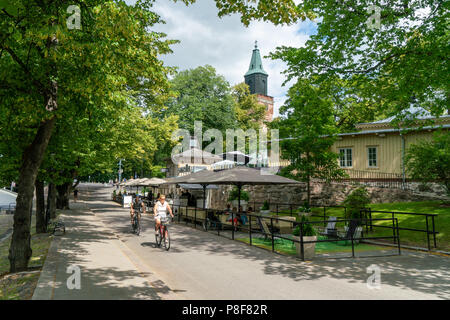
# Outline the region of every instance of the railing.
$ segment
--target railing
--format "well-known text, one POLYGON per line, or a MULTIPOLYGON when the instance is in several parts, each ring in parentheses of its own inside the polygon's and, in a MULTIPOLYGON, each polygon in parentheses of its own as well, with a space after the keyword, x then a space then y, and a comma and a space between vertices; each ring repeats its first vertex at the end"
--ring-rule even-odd
POLYGON ((389 188, 410 189, 409 179, 405 179, 403 182, 403 175, 396 173, 390 173, 374 171, 368 171, 349 169, 343 169, 350 177, 339 180, 334 181, 337 182, 350 183, 354 184, 357 183, 376 187, 389 188))
MULTIPOLYGON (((275 213, 277 216, 281 214, 289 214, 289 216, 293 216, 296 211, 297 211, 299 207, 303 207, 305 204, 297 203, 280 203, 267 201, 270 211, 275 213)), ((324 212, 323 216, 325 217, 327 208, 343 208, 346 214, 346 206, 332 205, 328 206, 322 205, 317 205, 311 204, 309 208, 323 208, 324 212)), ((247 207, 251 207, 255 211, 259 210, 264 204, 264 202, 251 201, 247 203, 247 207)), ((312 214, 316 217, 318 215, 312 214)))
POLYGON ((387 211, 373 210, 369 208, 362 211, 366 218, 366 228, 368 228, 372 231, 374 226, 380 228, 392 228, 389 226, 375 225, 371 222, 373 221, 372 217, 372 213, 376 213, 391 214, 393 219, 396 215, 400 215, 425 216, 425 229, 421 229, 400 227, 399 230, 418 232, 426 233, 428 250, 431 251, 431 242, 430 235, 433 235, 433 240, 434 248, 438 247, 437 246, 436 235, 440 233, 436 231, 435 220, 436 214, 424 213, 402 212, 387 211), (431 218, 431 230, 430 227, 430 223, 429 218, 431 218))
POLYGON ((8 213, 10 214, 14 214, 15 208, 16 208, 16 204, 15 202, 13 203, 9 203, 9 205, 0 206, 0 214, 2 210, 5 210, 5 213, 8 214, 8 213))
MULTIPOLYGON (((328 222, 343 223, 349 223, 353 219, 326 220, 299 222, 278 216, 266 216, 258 214, 232 211, 227 210, 207 209, 186 206, 174 205, 173 209, 176 219, 181 224, 183 219, 185 224, 192 223, 194 228, 197 228, 197 224, 200 223, 204 231, 217 231, 217 235, 221 236, 226 228, 231 228, 231 239, 235 241, 235 234, 238 230, 238 226, 235 220, 240 215, 246 214, 248 221, 248 226, 239 225, 239 231, 248 233, 249 237, 249 244, 253 246, 253 234, 263 234, 271 238, 272 251, 275 251, 275 239, 284 239, 300 245, 301 251, 300 259, 304 260, 304 245, 310 243, 350 241, 352 248, 352 257, 355 257, 355 242, 369 240, 384 240, 393 239, 397 246, 399 256, 401 252, 400 245, 400 238, 397 218, 371 219, 371 225, 375 226, 373 222, 380 221, 391 221, 394 232, 392 236, 375 236, 369 237, 361 233, 361 236, 355 238, 353 233, 348 237, 329 237, 325 239, 320 239, 312 241, 304 241, 303 237, 305 224, 322 224, 326 225, 328 222), (275 233, 275 225, 281 226, 281 222, 292 225, 293 230, 298 224, 300 228, 299 240, 291 238, 275 233), (257 230, 252 225, 252 218, 270 221, 269 232, 265 232, 260 224, 257 230), (219 218, 213 221, 212 216, 222 215, 228 212, 231 219, 230 223, 223 223, 219 218)), ((359 219, 359 224, 364 225, 369 224, 365 219, 359 219)))
MULTIPOLYGON (((431 235, 433 238, 433 244, 435 249, 437 245, 436 235, 440 233, 436 231, 435 218, 438 214, 385 211, 373 210, 369 208, 362 211, 362 221, 367 233, 375 228, 387 228, 392 229, 394 236, 397 230, 425 233, 427 238, 427 245, 429 252, 431 249, 431 235), (375 224, 371 213, 379 213, 390 214, 392 219, 396 219, 396 215, 400 215, 425 216, 424 229, 415 228, 386 226, 375 224)), ((190 220, 193 224, 196 229, 199 222, 205 230, 208 228, 208 212, 216 212, 216 214, 222 214, 226 212, 231 212, 235 218, 239 213, 235 210, 225 210, 207 209, 185 206, 174 205, 174 211, 181 211, 176 208, 183 208, 184 213, 177 218, 179 219, 184 218, 187 225, 190 220)), ((271 203, 270 206, 274 207, 276 211, 274 216, 260 216, 266 219, 277 219, 283 221, 281 213, 287 213, 284 215, 294 216, 295 208, 299 208, 300 204, 289 204, 271 203), (285 212, 282 211, 283 206, 287 208, 285 212)), ((323 208, 323 213, 313 212, 308 215, 320 218, 319 222, 315 221, 311 223, 322 223, 324 227, 329 223, 329 218, 327 210, 331 208, 342 208, 342 219, 346 219, 348 209, 344 206, 311 206, 311 208, 323 208)), ((245 215, 250 216, 258 216, 253 213, 246 212, 245 215)), ((256 207, 260 202, 253 201, 252 204, 256 207)), ((232 231, 232 239, 234 239, 234 231, 232 231)), ((219 221, 217 224, 223 225, 219 221)), ((375 221, 381 221, 379 218, 375 221)), ((220 235, 220 229, 217 234, 220 235)), ((226 226, 229 227, 228 223, 226 226)))

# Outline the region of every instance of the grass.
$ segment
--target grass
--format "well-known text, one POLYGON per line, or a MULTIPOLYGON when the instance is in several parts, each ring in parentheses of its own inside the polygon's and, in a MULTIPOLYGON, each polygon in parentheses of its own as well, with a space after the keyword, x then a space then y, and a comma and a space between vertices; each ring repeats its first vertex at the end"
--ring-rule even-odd
MULTIPOLYGON (((352 250, 351 244, 347 244, 343 241, 336 242, 320 242, 316 243, 315 252, 317 254, 344 253, 353 251, 352 250)), ((277 252, 289 255, 297 255, 296 247, 293 241, 282 239, 275 239, 274 243, 276 243, 274 247, 277 252)), ((354 245, 355 252, 364 252, 378 250, 386 250, 386 247, 382 246, 378 246, 366 244, 361 244, 354 245)), ((272 244, 270 239, 266 240, 262 238, 252 238, 252 245, 254 245, 265 249, 272 250, 272 244)), ((238 241, 244 242, 248 244, 250 243, 249 238, 239 238, 238 241)), ((327 239, 324 237, 318 237, 318 240, 322 240, 327 239)))
MULTIPOLYGON (((375 204, 368 205, 372 210, 402 212, 430 213, 439 215, 435 219, 435 225, 436 229, 439 233, 437 236, 437 248, 441 250, 450 251, 450 206, 446 205, 441 201, 425 201, 421 202, 406 202, 375 204)), ((402 244, 422 247, 427 247, 427 240, 426 233, 403 230, 399 230, 400 238, 402 244)), ((424 216, 403 215, 397 214, 395 216, 398 220, 399 228, 426 229, 426 221, 424 216)), ((392 230, 384 228, 374 228, 374 231, 369 235, 374 236, 388 236, 392 235, 392 230)), ((327 216, 331 216, 344 217, 344 212, 343 208, 327 208, 326 212, 327 216)), ((374 213, 371 214, 373 219, 388 219, 392 218, 392 214, 386 213, 374 213)), ((378 221, 373 224, 391 226, 392 221, 378 221)), ((314 208, 313 212, 323 216, 323 208, 314 208)), ((429 229, 432 230, 431 218, 429 218, 429 229)), ((315 219, 321 219, 316 216, 315 219)))
POLYGON ((17 300, 30 299, 39 278, 40 272, 35 271, 42 269, 49 248, 51 243, 52 237, 50 234, 36 234, 35 229, 35 221, 33 216, 31 235, 32 258, 30 258, 29 265, 30 272, 11 274, 9 272, 9 263, 8 256, 11 237, 0 243, 0 300, 17 300))
MULTIPOLYGON (((436 236, 437 240, 437 249, 446 251, 450 251, 450 204, 446 204, 441 201, 424 201, 420 202, 400 202, 394 203, 372 204, 368 205, 372 210, 402 212, 430 213, 439 215, 435 219, 435 229, 440 233, 436 236)), ((422 247, 427 247, 427 240, 426 233, 403 230, 400 230, 401 244, 422 247)), ((426 230, 425 216, 401 215, 399 214, 394 216, 398 219, 399 227, 426 230)), ((326 216, 335 216, 339 218, 344 218, 344 208, 326 208, 326 216)), ((392 230, 384 228, 375 228, 370 236, 392 236, 392 230)), ((312 212, 320 217, 310 217, 310 221, 324 220, 319 216, 323 216, 323 208, 312 208, 312 212)), ((372 213, 372 219, 389 219, 393 216, 388 213, 372 213)), ((375 224, 382 225, 391 226, 393 222, 387 221, 379 221, 375 224)), ((290 211, 288 210, 279 211, 279 216, 290 216, 290 211)), ((429 229, 432 230, 431 218, 429 218, 429 229)), ((430 234, 430 236, 431 242, 434 240, 430 234)))

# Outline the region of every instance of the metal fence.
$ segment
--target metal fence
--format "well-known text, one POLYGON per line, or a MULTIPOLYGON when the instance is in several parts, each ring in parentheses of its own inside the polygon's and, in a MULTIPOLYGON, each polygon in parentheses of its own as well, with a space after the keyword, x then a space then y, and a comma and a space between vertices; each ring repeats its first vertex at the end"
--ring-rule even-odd
MULTIPOLYGON (((249 245, 253 245, 253 241, 256 235, 263 235, 266 239, 270 239, 271 243, 272 251, 275 251, 275 243, 278 238, 299 245, 300 251, 299 257, 305 261, 305 245, 313 243, 348 241, 351 246, 351 257, 355 258, 355 245, 360 242, 364 242, 374 240, 392 240, 397 245, 398 255, 401 253, 400 246, 400 238, 397 218, 393 218, 371 219, 370 223, 373 227, 377 221, 391 221, 394 232, 392 236, 369 236, 369 232, 362 232, 358 237, 353 234, 342 236, 328 237, 311 241, 305 241, 303 237, 305 226, 306 224, 317 225, 322 224, 326 225, 330 222, 347 224, 355 219, 348 219, 305 221, 303 222, 294 220, 281 216, 272 216, 250 213, 245 213, 249 223, 245 225, 238 225, 237 218, 245 212, 239 212, 226 210, 206 209, 193 207, 174 205, 173 210, 176 216, 175 220, 180 224, 183 223, 203 230, 207 232, 214 232, 219 236, 223 236, 235 241, 236 235, 241 236, 247 234, 249 238, 249 245), (290 229, 294 229, 299 225, 299 240, 276 231, 280 231, 283 223, 291 226, 290 229), (226 216, 225 221, 219 217, 226 216), (266 231, 263 225, 267 226, 266 231), (267 221, 263 223, 260 221, 267 221)), ((358 225, 363 226, 370 224, 365 218, 358 219, 358 225)), ((369 255, 372 257, 378 255, 369 255)))
POLYGON ((16 206, 16 203, 11 203, 8 205, 0 206, 0 213, 4 212, 6 214, 14 214, 16 206))
POLYGON ((398 229, 400 230, 416 232, 425 233, 427 238, 427 247, 429 252, 431 249, 431 241, 430 236, 434 237, 433 238, 433 247, 436 248, 437 244, 436 235, 440 233, 436 231, 435 218, 439 215, 435 214, 425 213, 401 212, 386 211, 374 210, 369 208, 362 211, 362 213, 366 218, 366 227, 372 231, 374 226, 378 228, 391 228, 390 226, 386 226, 373 224, 372 214, 377 213, 390 214, 393 218, 397 215, 424 216, 425 220, 424 221, 425 225, 425 229, 411 228, 399 227, 398 229), (431 227, 430 224, 430 220, 431 218, 431 227))
MULTIPOLYGON (((398 237, 396 235, 400 230, 410 232, 417 232, 426 234, 426 241, 428 250, 432 250, 432 242, 435 249, 437 245, 436 235, 440 233, 436 229, 435 218, 438 214, 424 213, 400 212, 373 210, 369 208, 361 211, 360 219, 366 235, 378 228, 387 228, 392 230, 392 237, 395 245, 398 237), (424 216, 424 224, 423 228, 411 228, 398 226, 397 215, 424 216), (390 215, 390 218, 379 218, 375 219, 372 215, 377 213, 390 215), (385 221, 387 220, 397 221, 395 225, 383 225, 377 222, 385 221)), ((232 215, 232 221, 241 214, 235 210, 228 210, 206 209, 193 207, 174 205, 174 212, 178 213, 177 219, 180 223, 191 224, 196 228, 200 227, 206 230, 213 228, 219 236, 225 230, 232 230, 226 234, 233 240, 236 229, 231 222, 224 223, 224 221, 217 218, 229 211, 232 215)), ((246 217, 259 217, 262 219, 268 219, 272 223, 279 224, 279 221, 292 222, 296 225, 300 222, 287 219, 282 217, 297 217, 299 213, 295 211, 301 204, 283 204, 271 202, 270 207, 275 210, 275 215, 266 216, 250 212, 245 212, 246 217)), ((324 228, 330 220, 329 209, 341 208, 341 214, 337 214, 335 209, 332 215, 337 217, 341 221, 349 221, 347 214, 347 208, 344 206, 310 206, 314 211, 308 214, 311 217, 319 218, 315 221, 306 222, 316 225, 322 224, 324 228)), ((261 202, 249 202, 256 208, 261 202)), ((247 220, 251 223, 251 218, 247 220)), ((373 240, 377 237, 371 237, 373 240)))
POLYGON ((411 189, 411 180, 406 178, 404 179, 402 174, 394 173, 390 173, 374 171, 368 171, 349 169, 343 169, 350 177, 339 180, 335 180, 334 182, 338 182, 352 184, 360 184, 368 186, 386 188, 411 189))

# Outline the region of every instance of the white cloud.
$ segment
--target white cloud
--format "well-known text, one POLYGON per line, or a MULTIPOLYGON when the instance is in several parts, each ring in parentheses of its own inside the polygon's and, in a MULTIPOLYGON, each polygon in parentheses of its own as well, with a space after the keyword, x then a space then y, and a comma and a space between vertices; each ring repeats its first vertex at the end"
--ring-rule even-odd
POLYGON ((238 14, 219 18, 214 0, 200 0, 196 3, 187 7, 183 4, 162 0, 157 0, 153 8, 167 23, 158 26, 157 30, 166 33, 169 39, 177 39, 182 43, 172 46, 174 53, 163 57, 166 64, 172 66, 177 66, 181 70, 192 68, 208 64, 216 68, 218 73, 224 75, 231 85, 244 81, 244 74, 248 69, 255 39, 257 40, 263 59, 263 67, 269 73, 268 88, 268 94, 275 98, 275 116, 278 115, 278 110, 284 101, 288 87, 281 87, 285 77, 281 73, 285 68, 284 62, 263 58, 271 52, 275 50, 277 46, 285 45, 298 47, 304 45, 309 36, 303 31, 311 28, 301 28, 301 23, 290 26, 275 26, 271 23, 255 21, 247 28, 241 24, 238 14))

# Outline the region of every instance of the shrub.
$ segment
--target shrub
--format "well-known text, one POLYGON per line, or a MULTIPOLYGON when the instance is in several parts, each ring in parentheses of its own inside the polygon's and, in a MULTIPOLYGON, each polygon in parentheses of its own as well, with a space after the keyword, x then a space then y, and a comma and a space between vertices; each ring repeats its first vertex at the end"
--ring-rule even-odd
POLYGON ((264 200, 263 207, 262 205, 261 210, 270 210, 269 202, 266 200, 265 202, 264 200))
POLYGON ((346 198, 343 203, 347 208, 347 214, 346 218, 356 219, 360 218, 360 211, 365 208, 370 202, 370 198, 367 190, 364 186, 356 189, 351 192, 346 198))
MULTIPOLYGON (((313 225, 305 222, 309 222, 309 220, 304 216, 302 216, 301 221, 302 222, 306 224, 303 224, 303 236, 315 236, 317 233, 313 227, 313 225)), ((295 229, 294 227, 293 234, 295 236, 299 236, 300 234, 300 225, 299 223, 296 227, 295 229)))
MULTIPOLYGON (((230 193, 229 198, 228 196, 228 201, 238 200, 239 196, 239 191, 237 187, 234 187, 230 193)), ((241 191, 241 200, 249 201, 249 195, 246 191, 242 190, 241 191)))

